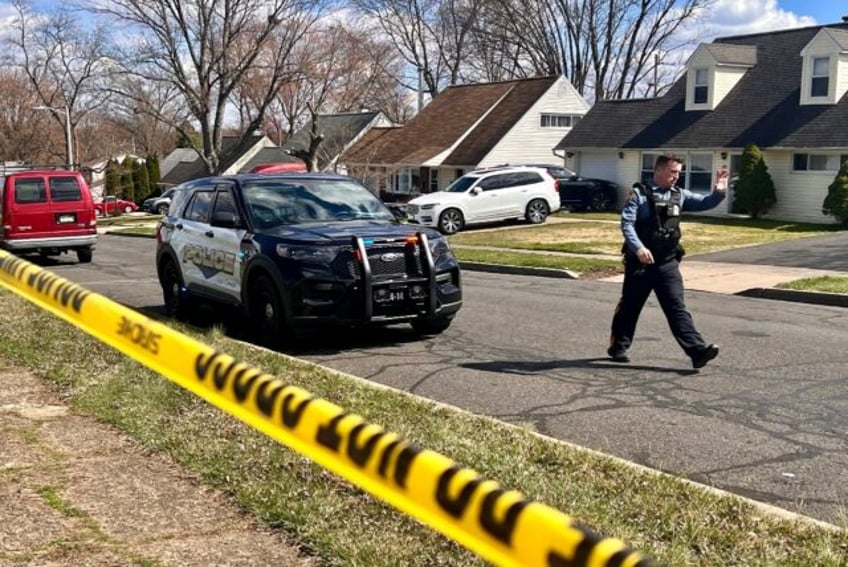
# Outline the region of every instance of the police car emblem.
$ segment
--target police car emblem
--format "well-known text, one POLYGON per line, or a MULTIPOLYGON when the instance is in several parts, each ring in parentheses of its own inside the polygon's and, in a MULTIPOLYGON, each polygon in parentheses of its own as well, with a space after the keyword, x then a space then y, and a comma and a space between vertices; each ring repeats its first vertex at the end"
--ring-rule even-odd
POLYGON ((388 263, 394 262, 402 258, 404 254, 398 253, 385 253, 379 257, 381 261, 388 263))

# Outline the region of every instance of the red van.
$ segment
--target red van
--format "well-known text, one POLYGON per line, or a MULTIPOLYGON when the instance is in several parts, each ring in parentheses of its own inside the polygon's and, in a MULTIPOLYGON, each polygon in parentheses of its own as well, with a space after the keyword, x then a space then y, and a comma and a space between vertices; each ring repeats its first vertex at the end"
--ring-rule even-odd
POLYGON ((0 217, 2 221, 2 236, 0 240, 0 247, 18 255, 36 253, 46 257, 74 250, 80 263, 91 262, 97 237, 95 208, 88 185, 78 172, 58 170, 31 170, 10 173, 0 176, 0 217))

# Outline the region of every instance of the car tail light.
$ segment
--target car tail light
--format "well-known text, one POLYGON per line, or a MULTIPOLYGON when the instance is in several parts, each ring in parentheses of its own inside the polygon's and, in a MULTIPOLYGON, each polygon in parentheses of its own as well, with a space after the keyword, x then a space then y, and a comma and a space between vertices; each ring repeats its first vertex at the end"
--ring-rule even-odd
POLYGON ((560 181, 559 179, 555 179, 554 188, 557 193, 561 192, 560 191, 560 181))

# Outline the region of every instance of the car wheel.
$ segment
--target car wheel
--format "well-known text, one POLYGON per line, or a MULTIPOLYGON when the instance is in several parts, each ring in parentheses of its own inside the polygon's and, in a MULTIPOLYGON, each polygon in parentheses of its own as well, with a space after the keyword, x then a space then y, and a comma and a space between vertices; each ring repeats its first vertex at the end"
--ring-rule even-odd
POLYGON ((464 225, 464 220, 462 212, 455 208, 451 208, 442 212, 439 217, 438 226, 439 229, 442 233, 447 235, 454 234, 462 229, 464 225))
POLYGON ((598 189, 593 192, 591 196, 589 210, 596 212, 606 212, 611 210, 613 206, 613 201, 611 196, 607 192, 600 189, 598 189))
POLYGON ((163 290, 163 296, 166 314, 179 320, 185 320, 189 317, 190 303, 186 295, 182 278, 174 262, 168 259, 162 267, 160 282, 163 290))
POLYGON ((254 328, 257 342, 261 345, 272 349, 280 347, 289 334, 286 324, 286 320, 279 292, 270 278, 265 275, 260 275, 253 280, 249 290, 250 325, 254 328))
POLYGON ((128 205, 124 207, 123 212, 127 214, 133 212, 133 208, 130 206, 128 205))
POLYGON ((162 215, 167 215, 169 208, 169 204, 161 204, 157 206, 157 212, 162 215))
POLYGON ((97 208, 95 208, 95 216, 99 218, 103 216, 103 212, 101 209, 97 208))
POLYGON ((427 319, 417 319, 412 321, 411 325, 415 332, 424 335, 437 335, 448 329, 452 322, 453 317, 439 317, 441 318, 427 319))
POLYGON ((93 252, 91 248, 83 248, 76 251, 79 263, 91 263, 93 256, 93 252))
POLYGON ((542 199, 534 199, 528 203, 525 214, 526 220, 532 224, 539 224, 545 221, 549 214, 549 205, 542 199))

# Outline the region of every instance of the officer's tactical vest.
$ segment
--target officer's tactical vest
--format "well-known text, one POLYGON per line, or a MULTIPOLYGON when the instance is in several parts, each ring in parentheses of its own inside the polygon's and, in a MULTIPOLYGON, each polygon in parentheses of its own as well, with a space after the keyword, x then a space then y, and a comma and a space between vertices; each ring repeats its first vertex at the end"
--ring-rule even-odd
POLYGON ((636 220, 635 229, 639 238, 651 252, 657 262, 668 261, 675 258, 680 259, 684 252, 680 245, 681 233, 680 223, 681 207, 681 194, 679 189, 672 190, 668 201, 660 201, 655 199, 652 187, 641 184, 635 184, 634 189, 641 192, 646 198, 650 207, 650 216, 644 220, 636 220))

